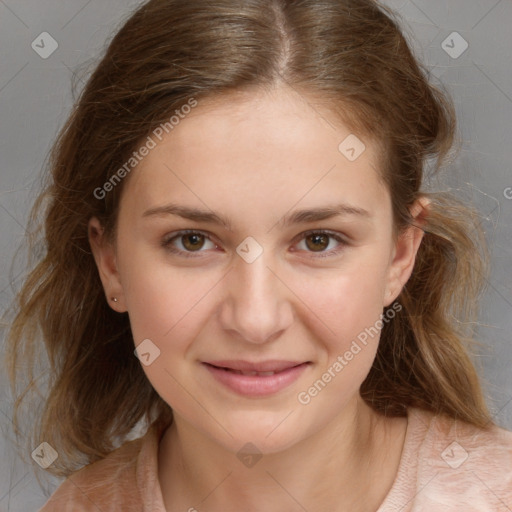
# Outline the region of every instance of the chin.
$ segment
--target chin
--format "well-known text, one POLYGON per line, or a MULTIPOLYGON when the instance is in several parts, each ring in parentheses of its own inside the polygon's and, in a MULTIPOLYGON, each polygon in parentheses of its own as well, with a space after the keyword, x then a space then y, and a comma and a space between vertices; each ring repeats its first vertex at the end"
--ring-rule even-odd
POLYGON ((236 421, 226 421, 222 424, 225 429, 220 430, 221 436, 208 434, 213 440, 221 445, 227 450, 236 454, 245 449, 250 451, 252 446, 256 452, 263 454, 269 454, 278 453, 286 450, 298 443, 307 436, 306 432, 302 433, 291 417, 293 413, 287 418, 290 408, 286 412, 267 414, 267 418, 261 417, 266 413, 257 413, 248 414, 246 418, 239 417, 236 421), (255 414, 259 415, 258 419, 253 418, 255 414))

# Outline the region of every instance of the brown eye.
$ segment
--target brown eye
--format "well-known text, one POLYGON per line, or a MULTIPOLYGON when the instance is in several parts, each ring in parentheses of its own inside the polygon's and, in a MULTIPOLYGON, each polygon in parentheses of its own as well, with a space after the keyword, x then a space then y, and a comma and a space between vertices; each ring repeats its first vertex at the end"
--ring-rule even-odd
POLYGON ((340 234, 334 232, 319 230, 321 231, 309 231, 301 234, 299 244, 297 244, 298 249, 312 255, 317 258, 324 258, 339 255, 348 244, 340 234))
POLYGON ((205 236, 198 233, 188 234, 181 236, 183 246, 186 250, 191 251, 195 251, 202 248, 204 244, 205 240, 205 236))
POLYGON ((208 249, 215 249, 216 245, 210 238, 208 235, 201 232, 191 230, 189 231, 181 231, 167 236, 162 240, 161 245, 168 251, 181 256, 199 256, 208 249))
POLYGON ((329 243, 329 236, 323 233, 316 233, 306 237, 306 246, 313 251, 323 251, 328 247, 329 243))

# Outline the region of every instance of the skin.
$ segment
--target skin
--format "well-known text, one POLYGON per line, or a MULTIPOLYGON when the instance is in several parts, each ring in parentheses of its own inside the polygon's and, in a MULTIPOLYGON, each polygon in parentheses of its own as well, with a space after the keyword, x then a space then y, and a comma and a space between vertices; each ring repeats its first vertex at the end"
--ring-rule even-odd
MULTIPOLYGON (((376 323, 384 307, 392 304, 411 274, 423 231, 413 226, 394 239, 390 195, 378 174, 377 144, 359 134, 367 149, 352 163, 339 151, 338 146, 352 131, 308 99, 283 86, 272 90, 239 94, 214 102, 203 101, 141 162, 124 184, 115 243, 109 244, 97 219, 90 219, 89 238, 108 301, 116 311, 129 313, 135 345, 148 338, 160 349, 160 356, 143 369, 154 388, 174 411, 175 422, 166 430, 159 447, 158 470, 166 510, 251 511, 375 511, 384 499, 396 475, 407 425, 406 418, 382 418, 364 403, 358 392, 373 363, 378 344, 377 335, 305 406, 298 401, 297 394, 307 390, 348 349, 357 335, 376 323), (239 396, 216 381, 200 362, 218 359, 266 360, 281 359, 312 362, 295 382, 274 395, 259 398, 239 396), (323 207, 342 203, 366 210, 368 215, 343 215, 323 220, 282 226, 278 221, 295 210, 323 207), (145 211, 171 203, 217 212, 230 220, 231 228, 168 214, 143 216, 145 211), (248 264, 235 250, 250 235, 264 250, 256 260, 248 264), (249 441, 264 455, 253 467, 245 467, 235 454, 249 441), (329 230, 343 238, 344 244, 331 237, 319 248, 302 234, 308 230, 329 230), (173 235, 183 229, 197 230, 212 237, 191 241, 173 235), (178 255, 161 245, 169 238, 178 255)), ((427 204, 422 198, 410 210, 418 223, 423 222, 427 204)))

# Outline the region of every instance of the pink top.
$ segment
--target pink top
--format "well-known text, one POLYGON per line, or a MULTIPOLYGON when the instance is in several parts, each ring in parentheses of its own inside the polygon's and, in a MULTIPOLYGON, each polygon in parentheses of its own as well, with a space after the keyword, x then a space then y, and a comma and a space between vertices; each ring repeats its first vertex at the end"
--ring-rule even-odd
MULTIPOLYGON (((436 416, 420 409, 410 408, 408 414, 408 423, 403 450, 397 474, 392 487, 377 512, 512 512, 512 432, 496 427, 487 432, 443 416, 436 416)), ((166 512, 158 479, 158 446, 163 430, 152 427, 143 437, 126 443, 103 459, 81 469, 63 482, 39 512, 111 512, 115 511, 132 512, 166 512)))

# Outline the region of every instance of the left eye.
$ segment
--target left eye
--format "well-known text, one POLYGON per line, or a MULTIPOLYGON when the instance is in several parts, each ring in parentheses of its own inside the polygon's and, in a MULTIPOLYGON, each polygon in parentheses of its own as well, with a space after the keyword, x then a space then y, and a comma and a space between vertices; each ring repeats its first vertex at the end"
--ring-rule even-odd
POLYGON ((317 232, 309 232, 302 235, 301 241, 298 246, 302 245, 306 247, 300 249, 318 253, 329 253, 338 252, 339 248, 337 250, 336 247, 344 244, 343 240, 338 236, 329 232, 319 231, 317 232), (331 243, 334 239, 335 243, 335 248, 332 247, 331 243))
MULTIPOLYGON (((322 252, 327 250, 331 244, 330 242, 334 240, 333 236, 327 233, 318 232, 309 234, 304 237, 300 245, 302 244, 307 248, 303 250, 310 250, 314 252, 322 252)), ((329 248, 332 249, 332 247, 329 248)))

